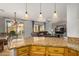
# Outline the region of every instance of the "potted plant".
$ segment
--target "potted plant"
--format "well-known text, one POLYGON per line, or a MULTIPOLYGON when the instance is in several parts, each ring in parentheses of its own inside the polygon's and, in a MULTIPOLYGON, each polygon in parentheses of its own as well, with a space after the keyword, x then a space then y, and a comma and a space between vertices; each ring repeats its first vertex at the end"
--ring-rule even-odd
POLYGON ((11 38, 16 37, 17 37, 17 33, 14 31, 10 31, 9 36, 9 37, 13 37, 11 38))

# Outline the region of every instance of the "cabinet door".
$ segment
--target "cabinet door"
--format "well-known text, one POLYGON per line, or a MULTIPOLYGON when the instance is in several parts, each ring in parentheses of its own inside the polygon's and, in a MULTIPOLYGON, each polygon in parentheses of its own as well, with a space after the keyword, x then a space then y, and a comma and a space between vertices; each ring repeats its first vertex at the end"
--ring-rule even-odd
POLYGON ((59 53, 57 54, 61 53, 64 53, 64 48, 54 47, 48 47, 48 53, 51 53, 49 52, 54 53, 59 53))
POLYGON ((78 51, 78 55, 79 57, 79 53, 78 51))
POLYGON ((29 49, 30 48, 26 46, 26 47, 17 48, 16 51, 17 55, 20 56, 28 55, 29 49))
POLYGON ((77 52, 75 50, 71 49, 68 50, 68 55, 71 56, 77 56, 77 52))
POLYGON ((33 52, 29 54, 31 55, 29 56, 45 56, 45 54, 43 53, 37 52, 33 52))
POLYGON ((43 46, 31 46, 31 51, 34 52, 45 52, 45 47, 43 46))
POLYGON ((63 56, 64 54, 64 48, 56 47, 48 47, 47 50, 46 55, 51 56, 63 56))
POLYGON ((43 46, 31 46, 30 51, 30 55, 39 55, 37 56, 41 55, 45 55, 45 47, 43 46))

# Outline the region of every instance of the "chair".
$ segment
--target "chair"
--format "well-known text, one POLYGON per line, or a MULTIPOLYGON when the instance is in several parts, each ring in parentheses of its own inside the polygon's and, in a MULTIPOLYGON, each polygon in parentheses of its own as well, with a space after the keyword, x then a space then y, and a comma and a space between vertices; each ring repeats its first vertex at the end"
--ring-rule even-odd
POLYGON ((0 33, 0 40, 1 38, 4 42, 4 45, 7 45, 7 39, 8 37, 6 33, 0 33))
POLYGON ((0 51, 1 53, 4 49, 4 42, 1 38, 0 40, 0 51))

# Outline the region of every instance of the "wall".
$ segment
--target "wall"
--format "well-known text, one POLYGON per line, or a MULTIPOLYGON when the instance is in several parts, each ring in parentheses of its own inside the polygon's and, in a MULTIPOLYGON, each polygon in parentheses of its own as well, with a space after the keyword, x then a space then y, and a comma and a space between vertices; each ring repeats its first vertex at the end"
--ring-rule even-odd
POLYGON ((52 25, 51 21, 46 21, 46 31, 48 31, 51 35, 52 33, 51 34, 52 25))
POLYGON ((79 4, 68 4, 67 9, 67 36, 70 37, 79 37, 79 18, 78 11, 79 13, 78 9, 79 5, 78 7, 79 4))
POLYGON ((30 37, 32 32, 32 21, 24 21, 24 37, 30 37))
POLYGON ((0 17, 0 33, 5 32, 5 22, 4 18, 0 17))

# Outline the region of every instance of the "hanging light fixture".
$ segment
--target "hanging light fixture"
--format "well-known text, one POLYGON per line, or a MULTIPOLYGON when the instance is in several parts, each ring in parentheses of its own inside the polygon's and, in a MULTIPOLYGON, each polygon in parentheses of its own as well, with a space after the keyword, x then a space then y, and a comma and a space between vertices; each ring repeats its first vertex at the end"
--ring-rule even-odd
POLYGON ((42 13, 42 4, 40 2, 40 13, 38 19, 39 22, 45 22, 45 20, 42 13))
POLYGON ((29 18, 27 10, 27 2, 26 4, 26 10, 25 15, 25 19, 28 19, 29 18))
POLYGON ((16 12, 14 12, 14 20, 12 22, 13 25, 16 25, 17 24, 16 17, 16 12))
POLYGON ((38 19, 38 21, 43 21, 43 16, 41 8, 42 4, 40 2, 40 13, 38 19))
POLYGON ((57 18, 57 13, 56 8, 56 4, 55 2, 54 9, 54 15, 53 13, 54 18, 57 18))
POLYGON ((42 18, 43 17, 41 7, 41 2, 40 5, 40 13, 39 17, 42 18))
POLYGON ((12 29, 13 30, 17 32, 17 25, 18 23, 16 17, 16 12, 14 12, 14 17, 12 21, 11 20, 12 27, 11 25, 12 29), (14 28, 15 28, 15 29, 14 30, 14 28))

